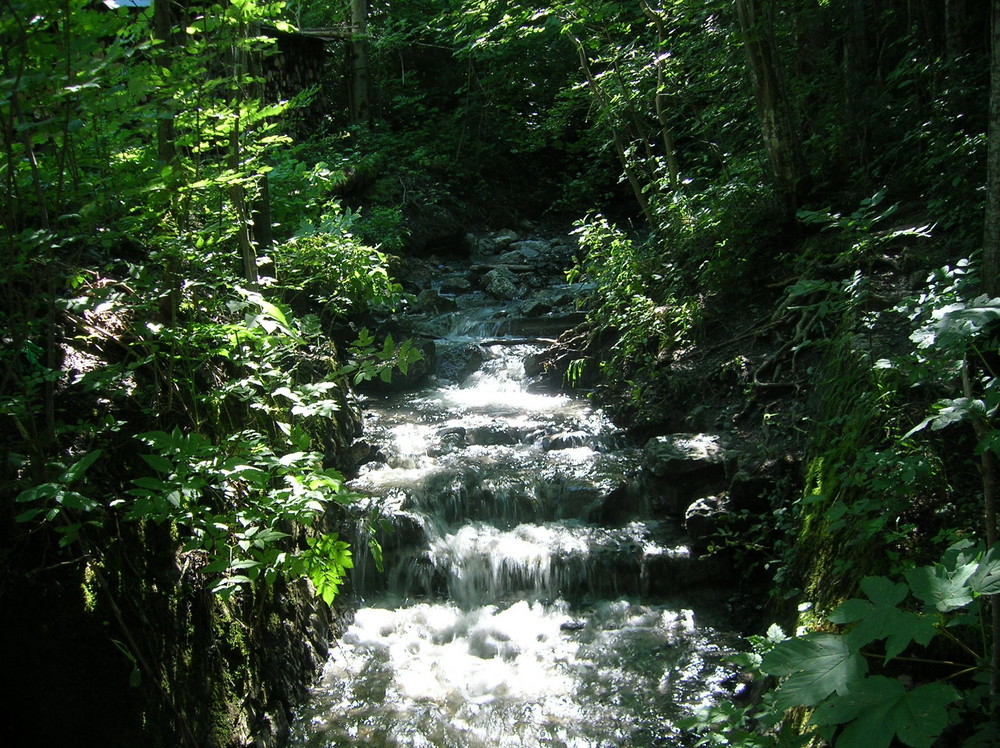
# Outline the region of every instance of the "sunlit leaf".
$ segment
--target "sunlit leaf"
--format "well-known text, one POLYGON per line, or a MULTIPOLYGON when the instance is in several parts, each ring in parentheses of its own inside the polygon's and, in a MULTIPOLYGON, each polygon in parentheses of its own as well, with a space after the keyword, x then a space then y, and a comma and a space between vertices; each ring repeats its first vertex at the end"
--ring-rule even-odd
POLYGON ((845 693, 860 681, 867 669, 864 658, 849 645, 845 637, 827 634, 815 634, 787 640, 779 643, 764 656, 761 666, 762 672, 784 678, 777 693, 776 702, 781 710, 797 706, 814 706, 832 693, 845 693))

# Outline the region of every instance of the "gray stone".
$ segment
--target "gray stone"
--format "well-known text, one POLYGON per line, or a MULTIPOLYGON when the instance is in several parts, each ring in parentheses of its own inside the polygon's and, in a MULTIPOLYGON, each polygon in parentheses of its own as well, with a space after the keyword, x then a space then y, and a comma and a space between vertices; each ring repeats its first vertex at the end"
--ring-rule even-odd
POLYGON ((517 298, 519 295, 517 284, 517 276, 507 268, 501 267, 489 271, 483 276, 484 286, 485 290, 499 299, 504 300, 511 300, 517 298))
POLYGON ((431 312, 440 312, 455 309, 457 306, 453 299, 448 299, 431 289, 424 289, 415 298, 413 304, 415 310, 422 313, 431 312))
POLYGON ((542 449, 546 451, 557 450, 579 447, 588 445, 591 440, 590 435, 582 431, 574 431, 572 432, 563 432, 546 436, 541 439, 541 443, 542 449))
POLYGON ((461 294, 469 292, 472 288, 472 283, 461 275, 444 279, 442 282, 440 288, 441 293, 452 294, 461 294))
POLYGON ((724 469, 727 457, 719 436, 708 434, 673 434, 651 438, 645 446, 643 456, 643 467, 655 477, 667 477, 687 474, 708 469, 724 469))
POLYGON ((520 307, 520 313, 525 316, 530 317, 537 317, 549 313, 552 309, 551 305, 539 299, 534 299, 522 303, 520 307))
POLYGON ((460 383, 481 366, 484 360, 484 354, 482 348, 474 343, 467 342, 448 345, 444 344, 438 346, 436 373, 439 378, 451 382, 460 383))
POLYGON ((492 244, 494 251, 501 251, 509 247, 511 244, 519 239, 519 235, 516 231, 509 229, 505 229, 495 233, 489 238, 492 244))
POLYGON ((541 255, 546 254, 550 251, 551 246, 548 242, 540 240, 524 240, 515 242, 510 245, 510 250, 520 253, 523 257, 531 259, 537 258, 541 255))

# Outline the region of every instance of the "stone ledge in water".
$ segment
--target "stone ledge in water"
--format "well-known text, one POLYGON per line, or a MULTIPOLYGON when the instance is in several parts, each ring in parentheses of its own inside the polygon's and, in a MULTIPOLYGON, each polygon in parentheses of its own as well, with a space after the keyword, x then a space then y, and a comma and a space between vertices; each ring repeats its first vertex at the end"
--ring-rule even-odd
POLYGON ((706 434, 685 434, 681 433, 655 437, 651 438, 645 446, 643 456, 643 467, 655 477, 666 477, 682 475, 705 470, 723 470, 729 458, 718 435, 706 434))
POLYGON ((545 451, 560 450, 573 448, 583 446, 592 446, 594 440, 588 432, 580 431, 566 431, 544 436, 540 440, 541 447, 545 451))
POLYGON ((734 578, 733 565, 729 559, 719 555, 699 557, 695 550, 685 553, 667 553, 651 556, 646 559, 646 571, 649 594, 672 594, 709 584, 730 584, 734 578))

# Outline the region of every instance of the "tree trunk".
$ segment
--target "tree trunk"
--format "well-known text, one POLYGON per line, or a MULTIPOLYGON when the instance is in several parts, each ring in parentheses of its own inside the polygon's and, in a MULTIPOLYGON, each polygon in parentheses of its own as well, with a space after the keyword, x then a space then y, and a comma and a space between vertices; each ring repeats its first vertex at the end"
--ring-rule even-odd
POLYGON ((353 33, 351 45, 352 69, 351 108, 351 115, 353 123, 363 123, 369 120, 369 70, 367 29, 368 9, 367 0, 351 0, 351 10, 353 33))
MULTIPOLYGON (((155 0, 153 7, 153 26, 154 36, 162 42, 158 47, 157 64, 169 69, 171 50, 175 45, 173 29, 179 22, 178 14, 172 11, 172 4, 170 0, 155 0)), ((173 164, 176 158, 176 137, 173 111, 160 111, 157 118, 157 147, 158 159, 164 167, 173 164)))
POLYGON ((655 227, 655 218, 645 194, 635 166, 628 157, 627 145, 619 129, 614 123, 611 104, 591 70, 585 47, 580 40, 570 35, 571 40, 576 48, 579 56, 580 64, 589 88, 608 119, 616 152, 622 165, 624 172, 639 206, 648 224, 651 228, 655 227))
POLYGON ((642 0, 643 13, 652 21, 656 28, 658 42, 655 62, 657 74, 657 84, 654 101, 656 115, 663 144, 668 172, 668 181, 671 189, 676 189, 678 180, 679 167, 666 109, 666 91, 663 55, 666 51, 667 32, 664 21, 657 12, 650 7, 646 0, 642 0))
POLYGON ((992 296, 1000 295, 1000 0, 992 0, 992 25, 991 76, 988 139, 987 174, 987 188, 981 273, 984 292, 992 296))
POLYGON ((792 120, 791 111, 781 78, 778 57, 767 0, 734 0, 751 75, 764 144, 773 178, 789 209, 793 214, 799 205, 802 182, 806 172, 798 136, 792 120))

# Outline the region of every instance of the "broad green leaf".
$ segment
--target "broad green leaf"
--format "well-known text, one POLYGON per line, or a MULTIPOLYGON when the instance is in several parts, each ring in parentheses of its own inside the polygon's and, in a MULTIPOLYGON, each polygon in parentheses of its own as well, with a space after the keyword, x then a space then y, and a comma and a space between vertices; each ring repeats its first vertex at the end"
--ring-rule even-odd
POLYGON ((995 546, 989 549, 977 567, 975 572, 969 580, 969 585, 976 595, 991 595, 1000 593, 1000 546, 995 546))
POLYGON ((949 569, 941 564, 916 568, 906 572, 905 576, 914 595, 929 606, 941 612, 947 612, 965 606, 973 601, 973 592, 968 582, 979 566, 975 561, 963 563, 958 561, 955 568, 949 569))
POLYGON ((850 647, 845 637, 828 634, 816 634, 792 639, 779 643, 764 656, 760 667, 764 673, 785 678, 777 691, 776 703, 782 710, 796 706, 815 706, 832 693, 846 693, 864 677, 867 667, 863 657, 850 647))
POLYGON ((46 483, 24 490, 16 497, 15 501, 19 503, 23 503, 51 497, 55 496, 59 490, 59 485, 52 483, 46 483))
POLYGON ((159 473, 168 474, 174 472, 174 464, 168 459, 161 455, 151 454, 141 454, 140 457, 151 467, 159 473))
POLYGON ((835 696, 817 708, 810 720, 817 725, 848 724, 836 741, 836 748, 884 748, 890 745, 894 737, 914 748, 929 748, 948 724, 947 706, 958 698, 958 693, 952 687, 942 683, 930 683, 908 691, 899 681, 881 676, 873 676, 863 680, 847 693, 835 696))
POLYGON ((69 484, 73 482, 83 475, 92 464, 100 457, 102 450, 98 449, 89 453, 75 463, 66 471, 62 477, 64 483, 69 484))
POLYGON ((852 599, 844 602, 830 614, 829 619, 832 623, 845 624, 856 623, 846 634, 852 647, 860 648, 878 639, 886 639, 886 662, 898 655, 913 641, 926 646, 936 633, 935 622, 933 618, 897 608, 898 604, 904 600, 908 592, 906 584, 895 583, 884 577, 867 577, 861 582, 861 587, 871 601, 852 599))

